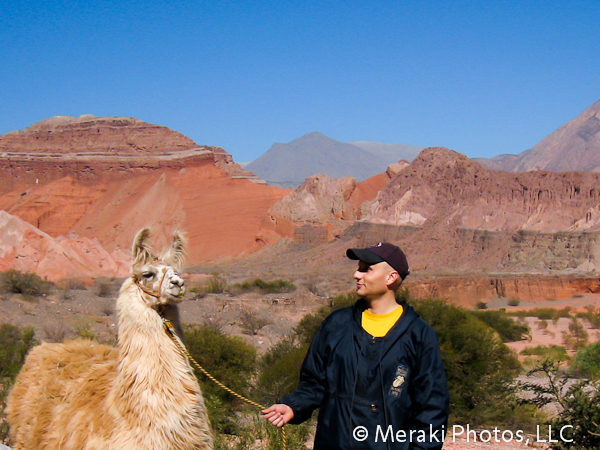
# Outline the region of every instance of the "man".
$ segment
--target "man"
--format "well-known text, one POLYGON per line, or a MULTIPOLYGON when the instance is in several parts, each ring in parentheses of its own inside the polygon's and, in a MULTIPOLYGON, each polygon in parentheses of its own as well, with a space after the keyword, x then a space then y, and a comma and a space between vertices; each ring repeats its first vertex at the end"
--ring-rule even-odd
POLYGON ((378 449, 438 449, 442 447, 447 425, 449 396, 437 338, 433 330, 407 303, 396 303, 396 292, 410 271, 405 255, 396 245, 379 243, 366 249, 348 249, 347 257, 358 261, 358 268, 354 275, 357 293, 361 298, 354 306, 333 312, 322 324, 316 334, 301 368, 299 386, 292 394, 283 398, 281 402, 262 411, 265 418, 274 425, 280 427, 288 423, 300 423, 308 419, 315 409, 319 408, 314 450, 378 449))

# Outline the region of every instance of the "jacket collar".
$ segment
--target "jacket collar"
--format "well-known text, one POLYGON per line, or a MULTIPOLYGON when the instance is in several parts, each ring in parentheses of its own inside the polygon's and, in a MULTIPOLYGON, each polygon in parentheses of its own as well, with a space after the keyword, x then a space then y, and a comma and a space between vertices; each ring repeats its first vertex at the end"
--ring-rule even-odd
MULTIPOLYGON (((382 357, 394 344, 411 326, 414 321, 419 318, 418 314, 406 301, 398 302, 403 308, 403 311, 401 316, 395 324, 383 338, 382 357)), ((353 317, 355 322, 356 330, 362 330, 361 319, 362 321, 362 313, 367 307, 367 302, 363 299, 359 299, 355 304, 353 317)))

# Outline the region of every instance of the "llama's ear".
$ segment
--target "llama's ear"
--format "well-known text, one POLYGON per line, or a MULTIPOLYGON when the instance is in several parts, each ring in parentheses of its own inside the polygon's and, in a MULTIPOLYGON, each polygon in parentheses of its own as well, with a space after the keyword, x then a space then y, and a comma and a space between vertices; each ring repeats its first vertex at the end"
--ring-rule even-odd
POLYGON ((148 242, 149 238, 151 234, 151 229, 147 227, 140 230, 136 235, 133 242, 132 253, 133 261, 132 265, 135 266, 133 267, 142 265, 153 259, 152 250, 148 242))
POLYGON ((183 264, 186 254, 185 249, 187 242, 183 234, 179 231, 175 231, 173 237, 173 241, 171 246, 165 254, 162 259, 164 263, 169 265, 177 269, 181 268, 183 264))

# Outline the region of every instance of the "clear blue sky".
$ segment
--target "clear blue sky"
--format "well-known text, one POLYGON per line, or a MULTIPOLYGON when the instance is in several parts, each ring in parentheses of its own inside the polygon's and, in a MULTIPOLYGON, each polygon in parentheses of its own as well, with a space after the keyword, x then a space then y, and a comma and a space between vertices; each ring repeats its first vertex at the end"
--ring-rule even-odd
POLYGON ((240 162, 256 159, 275 142, 288 142, 314 130, 341 141, 365 140, 426 146, 441 145, 473 157, 522 152, 600 99, 600 1, 561 0, 403 1, 354 0, 256 1, 185 0, 29 1, 9 0, 0 4, 0 134, 27 126, 54 115, 131 116, 180 131, 200 144, 220 145, 240 162))

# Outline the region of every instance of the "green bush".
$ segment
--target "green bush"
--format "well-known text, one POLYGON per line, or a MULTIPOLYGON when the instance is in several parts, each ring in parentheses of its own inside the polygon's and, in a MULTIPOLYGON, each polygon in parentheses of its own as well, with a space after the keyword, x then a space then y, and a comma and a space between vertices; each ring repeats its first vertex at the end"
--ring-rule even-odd
POLYGON ((6 400, 11 387, 25 360, 27 353, 38 343, 34 338, 34 329, 31 327, 20 329, 12 324, 0 324, 0 443, 4 441, 8 435, 8 425, 5 421, 5 417, 6 400))
POLYGON ((551 320, 556 321, 560 318, 567 318, 571 317, 570 312, 571 308, 567 306, 567 307, 560 309, 546 307, 542 308, 535 308, 530 310, 524 311, 510 311, 510 316, 527 317, 536 317, 542 320, 551 320))
POLYGON ((568 361, 570 358, 565 347, 557 345, 546 346, 542 345, 539 345, 535 347, 527 347, 520 352, 520 354, 528 356, 538 356, 542 360, 548 360, 557 362, 561 362, 568 361))
POLYGON ((3 292, 17 294, 21 294, 27 297, 35 297, 47 294, 49 293, 51 284, 41 279, 37 274, 31 273, 24 273, 12 269, 2 274, 2 288, 3 292))
POLYGON ((253 280, 247 280, 241 283, 236 283, 228 289, 231 293, 238 294, 248 292, 257 292, 262 294, 283 293, 294 292, 297 288, 293 283, 287 280, 277 279, 269 282, 258 278, 253 280))
POLYGON ((472 426, 506 423, 518 408, 510 386, 521 367, 516 357, 502 341, 495 331, 471 312, 439 300, 427 299, 412 302, 419 315, 434 328, 438 336, 450 391, 451 423, 467 423, 472 426))
POLYGON ((297 386, 299 379, 299 374, 301 365, 308 350, 308 344, 299 344, 293 337, 289 337, 282 340, 268 351, 261 359, 260 364, 261 368, 260 375, 258 379, 257 388, 262 403, 269 405, 275 403, 284 396, 292 393, 297 386))
MULTIPOLYGON (((600 309, 596 309, 592 308, 585 308, 588 310, 585 312, 581 312, 577 314, 578 319, 579 318, 588 320, 592 328, 599 329, 600 327, 600 309)), ((588 307, 591 305, 587 305, 588 307)))
POLYGON ((329 300, 329 305, 321 307, 313 314, 308 314, 304 316, 294 330, 295 335, 296 335, 301 343, 310 344, 320 325, 326 317, 334 311, 341 308, 354 305, 359 298, 357 294, 353 292, 339 294, 329 300))
POLYGON ((476 304, 476 309, 480 310, 484 310, 488 308, 488 304, 482 301, 481 301, 476 304))
MULTIPOLYGON (((187 349, 196 361, 215 378, 234 391, 245 396, 249 396, 253 376, 257 367, 256 349, 239 338, 227 336, 219 330, 206 325, 192 325, 184 327, 184 336, 187 349)), ((201 372, 195 369, 200 381, 211 420, 213 426, 218 433, 235 434, 239 432, 238 421, 235 413, 240 410, 246 405, 241 400, 229 393, 209 379, 201 372)))
POLYGON ((75 330, 80 338, 90 340, 96 340, 97 336, 96 334, 92 332, 92 328, 94 325, 94 321, 88 317, 79 316, 75 321, 74 326, 75 330))
POLYGON ((576 355, 571 366, 574 373, 580 375, 594 379, 600 379, 600 341, 591 344, 579 351, 576 355))
POLYGON ((582 449, 596 450, 600 449, 600 383, 591 383, 585 381, 576 383, 569 388, 562 402, 563 409, 555 419, 550 422, 553 430, 560 430, 564 427, 571 427, 565 429, 565 440, 573 439, 573 443, 562 442, 560 438, 558 443, 551 444, 553 449, 560 450, 582 449))
POLYGON ((530 335, 530 329, 528 325, 516 321, 503 311, 471 311, 474 315, 496 331, 502 338, 503 342, 512 342, 522 340, 528 338, 530 335))
POLYGON ((240 327, 245 334, 252 335, 257 335, 260 330, 264 327, 272 323, 272 321, 263 316, 260 312, 244 309, 241 314, 240 319, 240 327))

